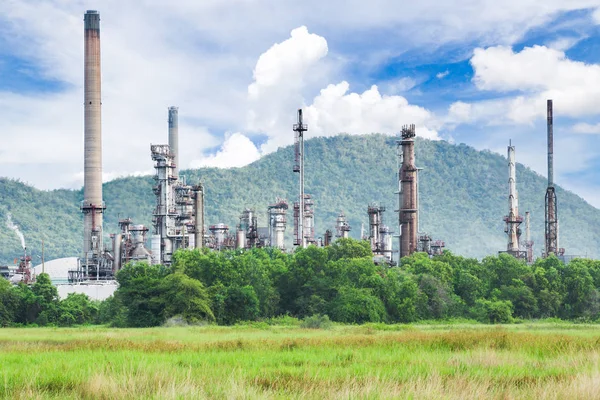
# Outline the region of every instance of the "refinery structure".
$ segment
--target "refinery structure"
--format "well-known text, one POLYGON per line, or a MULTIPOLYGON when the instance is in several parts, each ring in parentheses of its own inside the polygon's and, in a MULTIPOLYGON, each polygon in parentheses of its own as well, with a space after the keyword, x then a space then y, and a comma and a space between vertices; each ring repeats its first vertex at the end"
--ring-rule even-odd
MULTIPOLYGON (((105 284, 114 285, 115 274, 127 263, 139 261, 171 266, 175 252, 181 249, 208 249, 203 251, 241 250, 258 247, 272 247, 285 251, 312 246, 329 246, 336 241, 349 238, 352 229, 343 210, 318 237, 315 225, 315 210, 319 200, 305 191, 305 134, 309 128, 304 122, 302 109, 297 110, 297 120, 292 129, 294 133, 294 157, 290 175, 298 174, 297 199, 276 198, 264 211, 248 208, 240 210, 239 223, 232 228, 221 222, 207 225, 205 207, 205 188, 203 182, 188 182, 179 172, 179 108, 172 106, 167 109, 168 144, 150 144, 150 156, 155 168, 153 191, 155 199, 151 228, 136 223, 130 218, 119 219, 119 232, 106 234, 103 229, 103 216, 107 208, 102 195, 102 156, 100 18, 98 11, 86 11, 84 18, 84 178, 83 200, 80 206, 83 217, 83 251, 67 274, 69 282, 76 285, 105 284), (285 242, 290 213, 293 227, 291 247, 285 242), (259 226, 259 215, 266 216, 266 226, 259 226)), ((398 218, 385 219, 386 207, 376 201, 365 205, 363 220, 368 220, 368 235, 361 229, 360 238, 369 242, 376 263, 391 266, 401 265, 402 258, 421 251, 432 257, 444 253, 445 242, 435 239, 420 228, 419 177, 415 149, 416 125, 403 125, 397 142, 398 158, 397 178, 398 218)), ((507 240, 506 249, 501 251, 529 263, 533 262, 534 254, 530 231, 530 212, 525 212, 525 240, 520 233, 524 219, 519 213, 515 146, 508 144, 508 212, 503 218, 507 240)), ((564 249, 559 247, 558 206, 553 179, 553 121, 552 100, 547 100, 548 184, 545 200, 545 243, 542 256, 564 256, 564 249)), ((31 272, 31 259, 25 251, 15 275, 22 281, 30 284, 36 278, 31 272)), ((10 271, 0 270, 7 277, 10 271)))

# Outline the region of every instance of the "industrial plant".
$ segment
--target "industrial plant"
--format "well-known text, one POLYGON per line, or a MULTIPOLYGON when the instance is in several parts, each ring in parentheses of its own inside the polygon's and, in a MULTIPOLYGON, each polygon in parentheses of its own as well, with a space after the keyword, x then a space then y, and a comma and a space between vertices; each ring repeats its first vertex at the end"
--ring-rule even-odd
MULTIPOLYGON (((291 174, 298 174, 297 198, 291 199, 277 198, 264 210, 249 208, 240 209, 239 224, 231 228, 224 223, 214 220, 212 225, 207 224, 205 208, 205 188, 203 182, 189 182, 179 173, 179 108, 172 106, 167 109, 168 144, 150 144, 150 156, 155 168, 153 191, 156 200, 152 216, 152 228, 137 224, 130 218, 119 219, 120 231, 106 235, 103 229, 103 216, 108 206, 103 202, 102 183, 102 159, 100 14, 96 11, 86 11, 84 18, 84 176, 83 200, 80 206, 83 217, 83 251, 77 259, 76 267, 68 271, 68 279, 71 284, 84 285, 99 284, 114 285, 115 275, 126 263, 139 261, 170 266, 175 253, 180 249, 241 250, 259 247, 272 247, 285 251, 312 246, 331 246, 335 241, 349 238, 351 227, 345 214, 341 211, 321 237, 316 237, 315 212, 319 199, 305 192, 305 152, 304 135, 308 128, 303 119, 303 109, 297 110, 297 121, 292 128, 294 135, 294 156, 291 174), (292 247, 285 245, 290 205, 293 219, 292 247), (266 215, 266 226, 258 226, 259 215, 266 215)), ((445 241, 435 239, 420 228, 419 179, 420 170, 415 154, 416 129, 415 124, 402 126, 397 144, 398 156, 397 182, 398 192, 397 224, 385 219, 386 207, 378 202, 366 204, 363 219, 368 218, 368 236, 361 231, 360 238, 369 242, 376 263, 391 266, 402 265, 402 259, 416 252, 423 252, 432 257, 444 253, 445 241)), ((507 236, 507 248, 501 251, 532 264, 534 255, 530 231, 530 212, 525 213, 525 241, 521 237, 521 225, 524 219, 519 213, 519 202, 517 189, 515 146, 508 142, 508 213, 503 219, 507 236)), ((553 179, 553 127, 552 100, 547 100, 548 186, 545 199, 545 244, 542 256, 564 256, 564 249, 559 247, 558 206, 553 179)), ((16 271, 0 271, 5 276, 19 274, 21 282, 30 283, 36 278, 31 273, 31 259, 25 251, 16 271)))

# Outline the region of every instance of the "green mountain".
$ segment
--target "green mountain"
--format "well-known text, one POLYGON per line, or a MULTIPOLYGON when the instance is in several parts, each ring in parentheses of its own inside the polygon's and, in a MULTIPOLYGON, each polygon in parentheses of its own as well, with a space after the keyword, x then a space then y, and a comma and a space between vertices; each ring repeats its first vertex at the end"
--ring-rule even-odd
MULTIPOLYGON (((507 158, 487 151, 478 151, 464 144, 453 145, 443 141, 416 140, 417 165, 423 168, 420 178, 421 229, 434 237, 445 241, 447 248, 458 254, 479 257, 496 253, 507 245, 502 218, 507 212, 507 158)), ((397 232, 397 194, 397 161, 396 138, 377 134, 361 136, 339 135, 334 137, 309 139, 306 143, 306 192, 312 194, 315 202, 317 236, 321 236, 327 228, 332 228, 340 211, 345 212, 352 227, 351 237, 359 238, 362 222, 368 230, 366 209, 369 203, 377 202, 388 207, 383 220, 397 232)), ((279 196, 294 201, 297 194, 298 176, 292 172, 293 147, 285 147, 243 168, 221 169, 211 168, 183 171, 188 183, 205 182, 207 224, 223 222, 234 228, 244 207, 255 208, 259 213, 259 225, 266 225, 266 207, 279 196)), ((83 191, 65 190, 39 191, 18 181, 0 179, 0 218, 6 221, 8 212, 23 232, 36 261, 44 239, 46 259, 78 255, 82 245, 82 219, 79 209, 83 191)), ((557 193, 559 202, 560 244, 571 254, 598 258, 600 238, 600 211, 576 195, 559 187, 557 193)), ((117 179, 103 185, 107 210, 105 217, 105 233, 116 232, 118 219, 128 216, 150 227, 154 202, 152 190, 153 178, 149 176, 117 179)), ((519 192, 521 213, 530 210, 535 253, 539 255, 543 247, 545 178, 520 164, 517 168, 517 185, 519 192)), ((3 223, 0 230, 0 263, 10 263, 22 253, 19 238, 3 223)), ((293 221, 289 211, 287 236, 291 243, 293 221)), ((149 156, 143 162, 152 164, 149 156)))

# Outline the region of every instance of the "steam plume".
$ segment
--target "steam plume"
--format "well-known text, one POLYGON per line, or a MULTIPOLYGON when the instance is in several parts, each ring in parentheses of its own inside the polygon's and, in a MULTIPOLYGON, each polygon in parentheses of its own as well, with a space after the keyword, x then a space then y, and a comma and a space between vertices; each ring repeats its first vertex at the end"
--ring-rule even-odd
POLYGON ((18 226, 13 223, 12 219, 12 215, 9 213, 7 213, 7 219, 6 224, 8 228, 15 231, 16 235, 20 238, 22 248, 25 249, 25 239, 23 233, 20 231, 18 226))

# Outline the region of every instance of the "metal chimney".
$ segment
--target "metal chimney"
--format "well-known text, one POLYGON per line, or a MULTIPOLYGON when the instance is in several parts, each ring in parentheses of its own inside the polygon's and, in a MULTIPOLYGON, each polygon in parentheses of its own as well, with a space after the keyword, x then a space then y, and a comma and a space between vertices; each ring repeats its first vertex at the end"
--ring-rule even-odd
POLYGON ((178 143, 179 145, 178 136, 178 107, 169 107, 168 112, 168 142, 170 150, 173 156, 174 167, 173 170, 173 177, 178 178, 179 161, 178 154, 178 143))
POLYGON ((547 146, 548 176, 548 187, 553 187, 553 125, 553 103, 550 98, 547 102, 547 146))
POLYGON ((101 69, 99 12, 90 9, 84 16, 84 151, 84 198, 81 209, 84 215, 84 253, 88 255, 91 250, 95 255, 102 251, 102 232, 103 212, 105 208, 102 198, 102 151, 101 128, 101 69))

